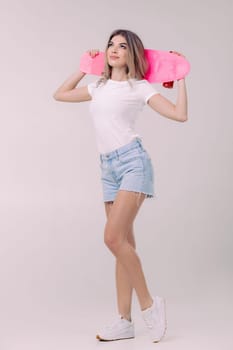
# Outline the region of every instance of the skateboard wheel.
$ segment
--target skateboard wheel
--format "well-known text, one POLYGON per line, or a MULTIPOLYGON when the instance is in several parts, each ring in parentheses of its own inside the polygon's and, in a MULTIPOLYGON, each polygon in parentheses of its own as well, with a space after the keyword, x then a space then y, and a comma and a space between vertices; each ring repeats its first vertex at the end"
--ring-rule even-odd
POLYGON ((172 89, 174 84, 174 81, 168 81, 163 83, 163 87, 170 89, 172 89))
POLYGON ((173 88, 174 82, 175 81, 168 81, 170 82, 165 82, 161 85, 163 85, 163 87, 168 88, 173 88))

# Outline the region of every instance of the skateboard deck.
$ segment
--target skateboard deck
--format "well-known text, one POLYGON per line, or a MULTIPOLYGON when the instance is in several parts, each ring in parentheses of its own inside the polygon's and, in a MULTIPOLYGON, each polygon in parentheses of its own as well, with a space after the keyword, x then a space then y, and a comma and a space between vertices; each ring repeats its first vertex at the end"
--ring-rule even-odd
MULTIPOLYGON (((148 62, 148 69, 145 76, 145 79, 152 83, 163 83, 163 86, 168 87, 172 87, 174 81, 185 77, 189 73, 190 69, 190 65, 186 58, 170 52, 168 51, 145 49, 145 56, 148 62)), ((82 55, 80 61, 80 70, 85 73, 89 74, 98 75, 100 76, 104 68, 104 52, 99 51, 101 52, 93 58, 87 52, 82 55)))

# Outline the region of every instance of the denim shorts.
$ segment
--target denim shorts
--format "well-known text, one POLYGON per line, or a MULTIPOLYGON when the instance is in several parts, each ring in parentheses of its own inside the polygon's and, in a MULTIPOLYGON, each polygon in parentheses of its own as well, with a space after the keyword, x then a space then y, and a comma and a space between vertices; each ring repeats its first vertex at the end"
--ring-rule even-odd
POLYGON ((129 143, 115 150, 108 153, 100 154, 101 182, 102 180, 103 198, 104 202, 114 201, 116 195, 119 190, 131 191, 146 194, 146 198, 150 198, 154 197, 154 174, 153 167, 150 156, 144 148, 141 139, 137 137, 129 143))

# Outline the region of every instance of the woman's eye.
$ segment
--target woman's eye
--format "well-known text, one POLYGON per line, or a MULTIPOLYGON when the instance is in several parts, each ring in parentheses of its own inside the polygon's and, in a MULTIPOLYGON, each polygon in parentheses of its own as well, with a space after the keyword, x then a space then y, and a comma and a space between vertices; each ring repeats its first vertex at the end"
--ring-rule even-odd
MULTIPOLYGON (((124 45, 120 45, 120 48, 126 49, 126 46, 124 45)), ((111 43, 108 43, 107 47, 109 47, 113 45, 113 43, 109 42, 111 43)))

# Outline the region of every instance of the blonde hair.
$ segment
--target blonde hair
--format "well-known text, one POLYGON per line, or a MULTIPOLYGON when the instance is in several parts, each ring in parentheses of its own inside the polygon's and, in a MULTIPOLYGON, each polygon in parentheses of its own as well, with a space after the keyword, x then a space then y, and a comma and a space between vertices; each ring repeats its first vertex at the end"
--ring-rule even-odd
POLYGON ((98 82, 98 85, 103 82, 104 83, 111 78, 112 68, 108 63, 107 58, 107 50, 110 42, 114 36, 119 35, 124 37, 128 45, 128 52, 126 72, 127 74, 127 78, 130 79, 136 78, 137 79, 144 79, 146 72, 148 68, 148 64, 144 54, 144 47, 142 42, 138 35, 131 31, 122 29, 117 29, 112 32, 109 38, 105 51, 105 60, 104 71, 102 72, 102 76, 98 82))

